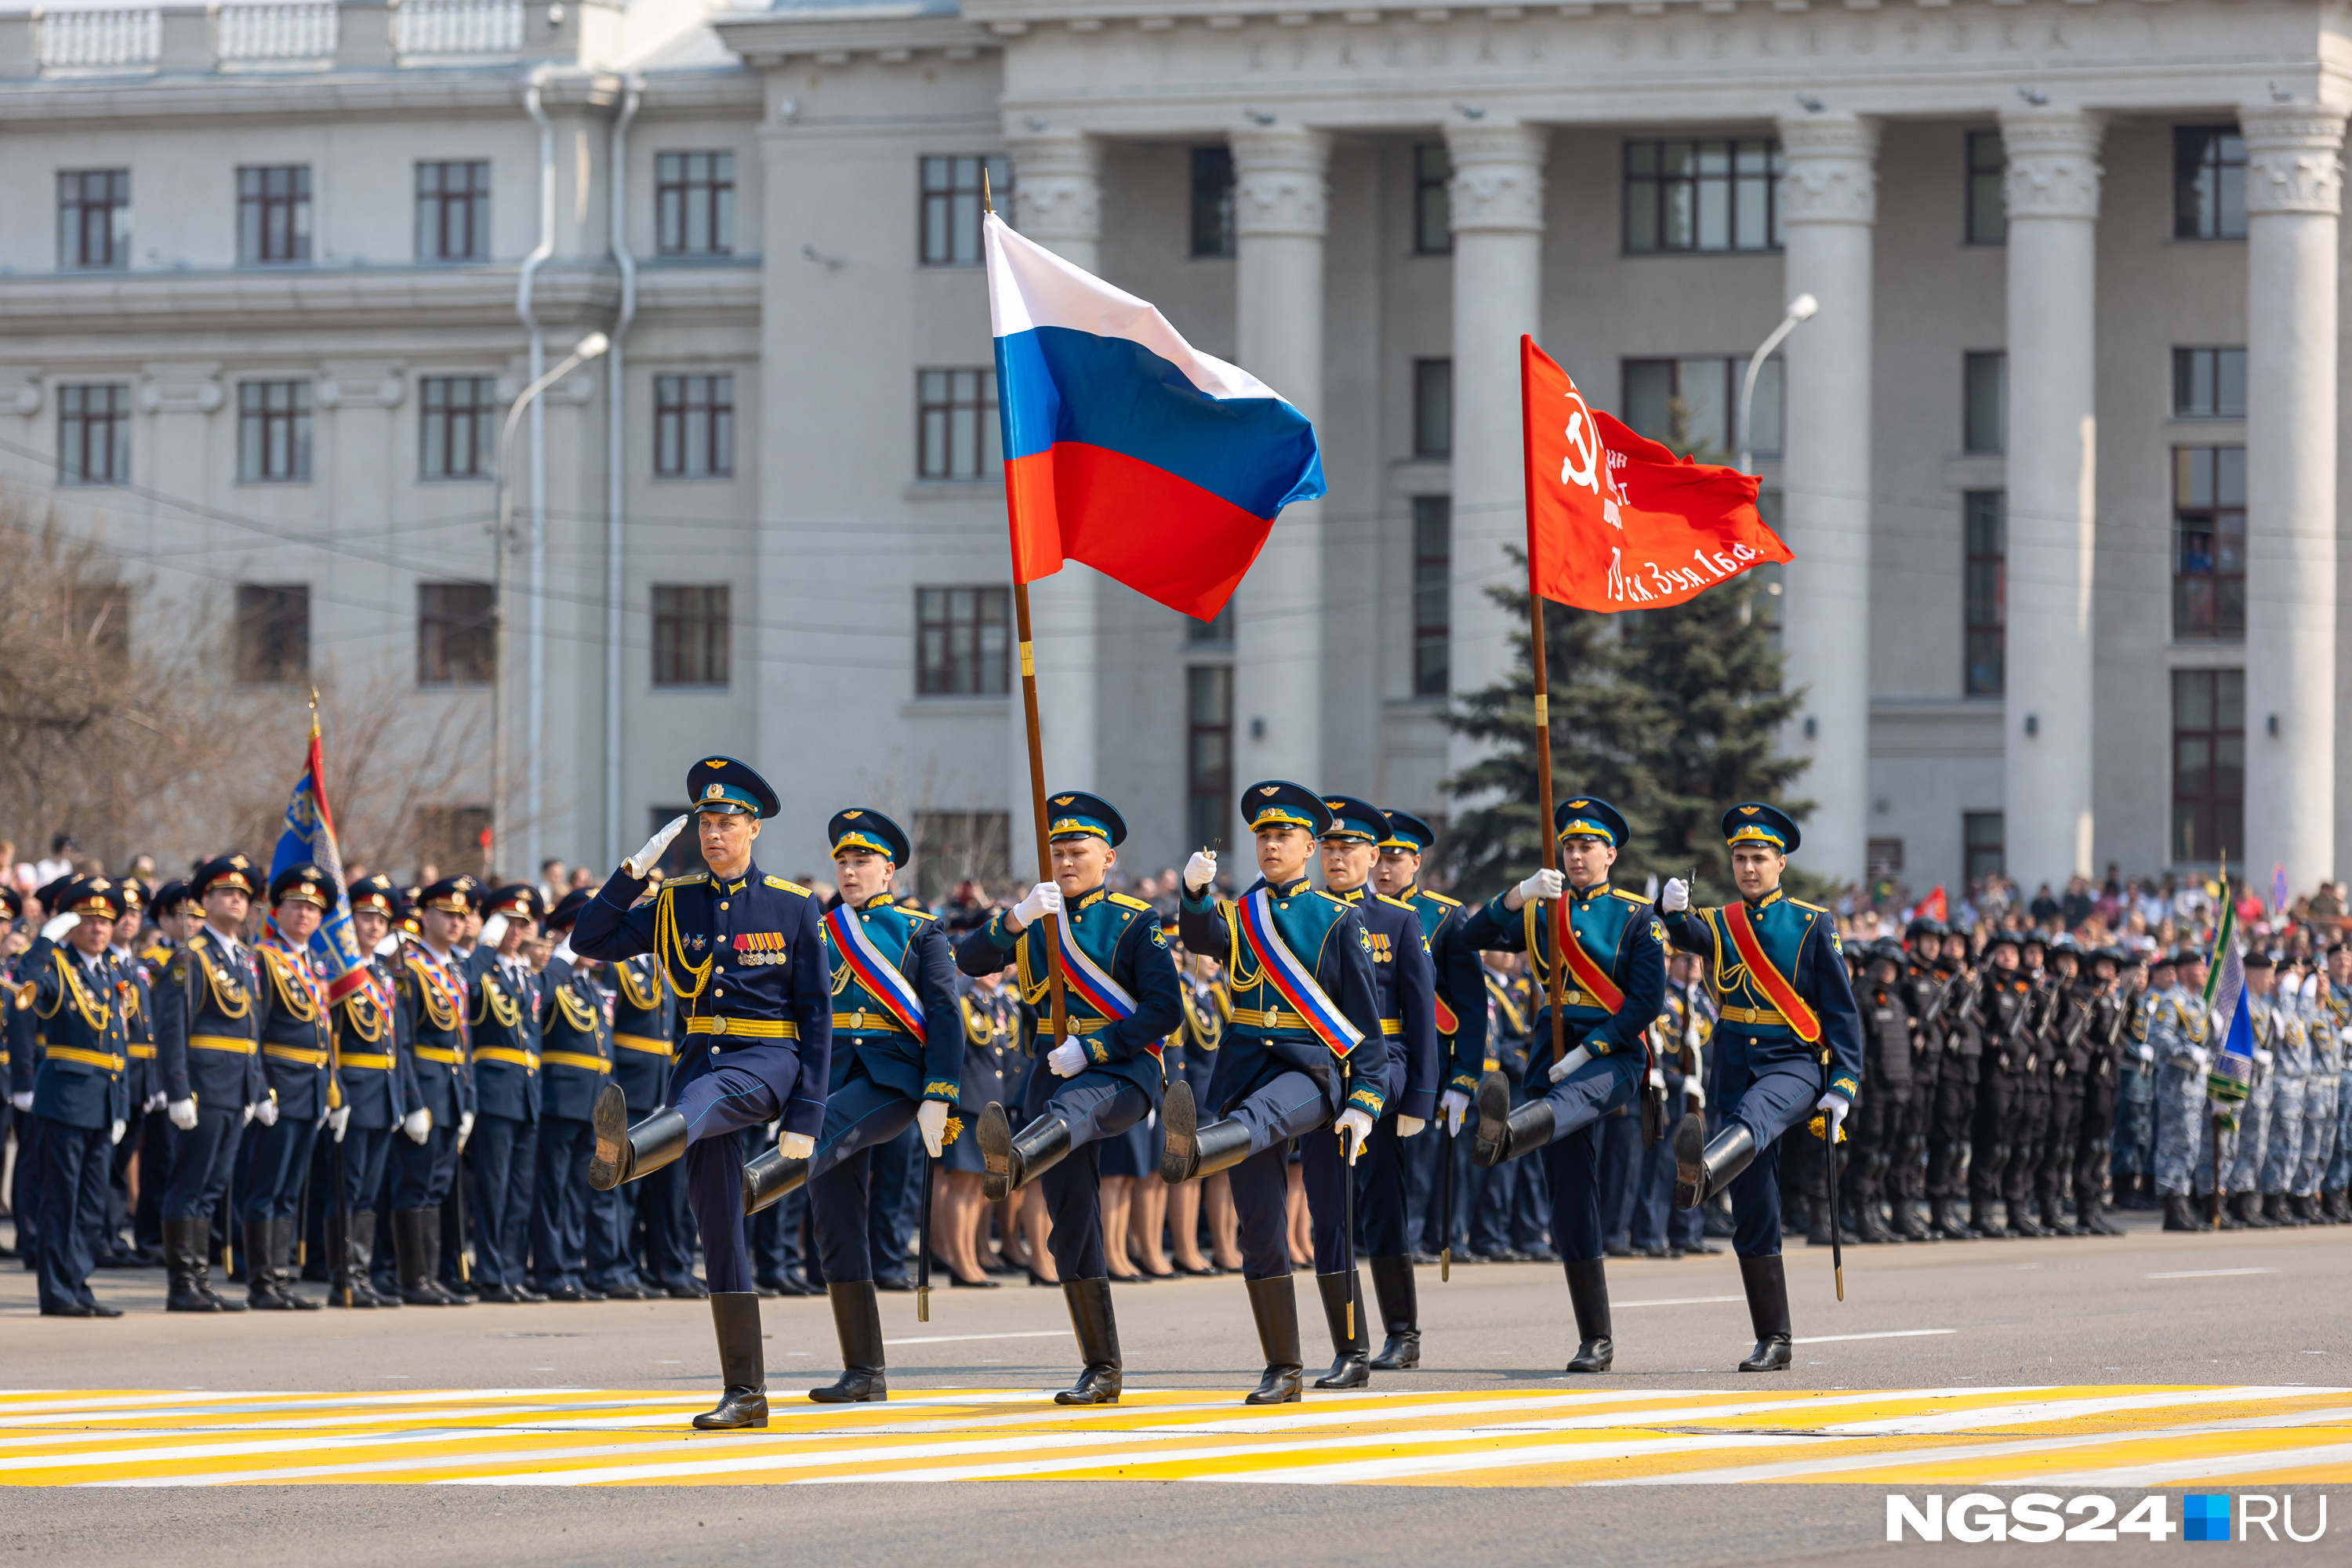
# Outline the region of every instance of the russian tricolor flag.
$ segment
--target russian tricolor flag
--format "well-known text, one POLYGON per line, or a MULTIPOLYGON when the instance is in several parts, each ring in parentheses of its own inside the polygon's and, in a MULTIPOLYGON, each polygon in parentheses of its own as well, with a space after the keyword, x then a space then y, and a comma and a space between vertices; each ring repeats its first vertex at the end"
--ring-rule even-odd
POLYGON ((1315 432, 1302 413, 1245 371, 1194 351, 1152 305, 1107 284, 1011 229, 991 213, 984 226, 1014 576, 1024 584, 1055 573, 1067 558, 1083 562, 1176 611, 1205 620, 1220 612, 1265 541, 1276 514, 1292 500, 1319 499, 1326 491, 1315 432))

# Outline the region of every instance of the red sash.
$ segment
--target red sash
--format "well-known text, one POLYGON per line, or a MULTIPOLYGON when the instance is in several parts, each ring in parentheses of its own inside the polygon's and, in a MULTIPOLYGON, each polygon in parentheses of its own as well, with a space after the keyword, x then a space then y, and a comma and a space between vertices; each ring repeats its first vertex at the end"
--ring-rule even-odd
POLYGON ((1579 990, 1592 998, 1601 1007, 1612 1015, 1623 1007, 1625 999, 1622 991, 1580 944, 1568 918, 1568 900, 1557 901, 1552 927, 1553 945, 1579 990))
POLYGON ((1742 962, 1754 980, 1801 1039, 1811 1045, 1820 1038, 1822 1028, 1819 1019, 1788 978, 1780 973, 1766 955, 1742 900, 1723 907, 1724 922, 1742 962))

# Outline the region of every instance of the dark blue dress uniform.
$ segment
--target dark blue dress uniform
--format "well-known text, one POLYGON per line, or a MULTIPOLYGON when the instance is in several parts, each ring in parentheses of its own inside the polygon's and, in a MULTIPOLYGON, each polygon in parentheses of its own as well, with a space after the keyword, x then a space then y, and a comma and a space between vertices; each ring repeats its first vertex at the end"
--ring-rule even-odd
MULTIPOLYGON (((675 1299, 699 1299, 708 1293, 693 1274, 694 1223, 687 1200, 684 1165, 667 1164, 644 1179, 590 1193, 590 1226, 611 1237, 602 1251, 592 1242, 591 1255, 614 1258, 610 1275, 598 1274, 592 1260, 590 1285, 609 1294, 639 1287, 656 1287, 675 1299), (640 1234, 647 1278, 636 1269, 640 1234)), ((613 984, 614 1084, 622 1091, 630 1121, 641 1121, 664 1104, 673 1067, 676 1004, 663 980, 658 962, 649 954, 605 965, 601 975, 613 984)))
MULTIPOLYGON (((1162 1177, 1172 1184, 1230 1168, 1245 1277, 1268 1370, 1252 1402, 1285 1402, 1298 1398, 1298 1339, 1286 1236, 1287 1150, 1294 1138, 1299 1144, 1318 1281, 1334 1279, 1351 1303, 1355 1294, 1344 1220, 1343 1166, 1335 1119, 1352 1109, 1377 1121, 1385 1108, 1390 1059, 1368 931, 1356 907, 1314 889, 1304 878, 1276 887, 1259 878, 1238 901, 1226 903, 1186 888, 1180 911, 1181 938, 1188 951, 1218 956, 1224 964, 1234 1011, 1210 1084, 1209 1102, 1222 1120, 1201 1127, 1188 1086, 1171 1085, 1167 1098, 1162 1177), (1260 895, 1273 934, 1313 984, 1311 994, 1294 978, 1287 991, 1265 971, 1244 932, 1244 908, 1260 895), (1359 1038, 1344 1054, 1294 1005, 1301 1000, 1319 1009, 1323 1027, 1338 1037, 1340 1019, 1359 1038)), ((1295 784, 1268 780, 1244 791, 1242 805, 1255 833, 1276 826, 1298 827, 1319 838, 1332 822, 1322 798, 1295 784)))
MULTIPOLYGON (((526 1284, 525 1260, 533 1214, 542 1096, 541 1046, 541 979, 518 956, 502 956, 492 942, 483 942, 467 959, 469 1053, 477 1120, 463 1151, 475 1243, 475 1283, 487 1301, 529 1300, 534 1294, 526 1284)), ((513 883, 495 891, 488 910, 515 926, 527 926, 542 913, 534 889, 513 883)))
MULTIPOLYGON (((319 1304, 294 1293, 290 1270, 294 1230, 314 1142, 331 1098, 331 1004, 312 956, 273 935, 256 950, 262 981, 256 998, 261 1013, 260 1061, 274 1120, 251 1131, 253 1150, 240 1210, 248 1282, 248 1305, 262 1310, 314 1310, 319 1304)), ((334 879, 314 864, 286 867, 269 883, 269 905, 274 911, 290 901, 308 902, 325 913, 340 903, 341 890, 334 879)))
MULTIPOLYGON (((400 1029, 415 1098, 408 1110, 425 1111, 427 1127, 420 1142, 404 1129, 394 1142, 391 1154, 393 1228, 401 1300, 410 1305, 448 1305, 461 1300, 434 1279, 442 1254, 442 1210, 457 1175, 460 1128, 475 1104, 473 1081, 467 1059, 469 983, 455 952, 437 952, 425 941, 404 942, 395 975, 400 1029)), ((454 878, 421 890, 418 909, 461 916, 470 910, 471 878, 454 878)))
MULTIPOLYGON (((149 1142, 166 1146, 169 1129, 154 1040, 153 983, 168 964, 170 948, 153 948, 136 954, 120 943, 110 950, 131 990, 124 997, 127 1055, 126 1092, 131 1110, 129 1130, 110 1152, 110 1203, 98 1253, 101 1267, 160 1263, 161 1187, 166 1180, 167 1156, 159 1156, 153 1166, 141 1163, 141 1205, 143 1225, 134 1227, 134 1251, 126 1255, 118 1247, 122 1222, 134 1218, 129 1211, 129 1166, 149 1142), (151 1141, 150 1126, 161 1127, 151 1141)), ((120 882, 127 915, 140 911, 145 895, 136 879, 120 882)))
MULTIPOLYGON (((1709 1140, 1702 1118, 1685 1115, 1675 1134, 1676 1207, 1691 1208, 1727 1187, 1733 1201, 1735 1240, 1759 1343, 1743 1370, 1779 1370, 1790 1365, 1788 1308, 1780 1250, 1778 1140, 1788 1128, 1804 1121, 1825 1094, 1851 1103, 1858 1092, 1863 1065, 1860 1022, 1833 918, 1826 909, 1789 898, 1778 889, 1734 906, 1660 914, 1675 945, 1702 956, 1720 1009, 1713 1037, 1719 1131, 1709 1140)), ((1784 856, 1800 845, 1798 827, 1785 814, 1763 803, 1745 803, 1727 811, 1721 826, 1731 848, 1757 845, 1784 856)))
MULTIPOLYGON (((612 1277, 616 1262, 612 1251, 617 1237, 590 1230, 588 1163, 593 1146, 593 1103, 614 1076, 615 1053, 605 998, 593 979, 593 961, 572 962, 560 954, 551 958, 540 978, 545 997, 541 1012, 542 1115, 539 1137, 539 1166, 531 1241, 536 1289, 556 1300, 593 1300, 607 1293, 588 1289, 587 1276, 612 1277)), ((590 897, 583 889, 565 900, 550 921, 550 930, 568 929, 590 897)), ((625 1295, 641 1298, 643 1291, 625 1290, 625 1295)))
MULTIPOLYGON (((331 1017, 335 1052, 335 1103, 350 1112, 340 1149, 344 1252, 337 1260, 332 1301, 360 1306, 397 1306, 400 1298, 374 1290, 369 1272, 376 1238, 378 1201, 383 1194, 390 1154, 400 1126, 409 1112, 422 1108, 406 1037, 407 1015, 399 1003, 394 979, 397 952, 389 957, 371 957, 360 972, 359 984, 333 1005, 331 1017)), ((352 909, 374 908, 396 924, 402 898, 387 879, 378 875, 353 884, 349 895, 352 909)))
MULTIPOLYGON (((957 1118, 964 1127, 974 1128, 988 1104, 1019 1103, 1025 1082, 1023 1031, 1017 1002, 1012 986, 984 984, 981 979, 959 973, 955 988, 964 1037, 964 1057, 958 1081, 957 1118)), ((982 1175, 984 1166, 977 1137, 960 1136, 943 1150, 942 1167, 950 1172, 982 1175)))
MULTIPOLYGON (((1473 1098, 1486 1068, 1487 998, 1479 946, 1465 936, 1472 911, 1457 900, 1421 888, 1417 882, 1393 896, 1399 901, 1412 905, 1421 919, 1435 973, 1440 1051, 1448 1065, 1445 1088, 1473 1098)), ((1380 847, 1425 855, 1435 842, 1434 830, 1423 820, 1404 812, 1385 812, 1389 833, 1380 847)))
MULTIPOLYGON (((43 1316, 120 1316, 119 1310, 98 1303, 89 1288, 93 1238, 105 1221, 111 1149, 130 1116, 124 1005, 131 987, 110 952, 89 956, 74 946, 43 938, 23 955, 18 971, 34 988, 30 1010, 46 1043, 33 1080, 31 1115, 37 1126, 38 1301, 43 1316)), ((65 908, 87 921, 117 920, 123 910, 121 891, 109 879, 95 878, 78 884, 64 897, 65 908)))

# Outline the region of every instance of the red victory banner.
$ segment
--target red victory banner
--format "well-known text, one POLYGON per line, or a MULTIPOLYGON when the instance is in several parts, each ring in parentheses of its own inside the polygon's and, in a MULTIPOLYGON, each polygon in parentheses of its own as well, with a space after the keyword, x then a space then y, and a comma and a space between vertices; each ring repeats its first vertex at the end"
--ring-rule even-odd
POLYGON ((1759 479, 1730 468, 1700 464, 1633 431, 1612 416, 1591 408, 1568 374, 1528 337, 1522 336, 1522 380, 1530 587, 1536 595, 1601 613, 1677 605, 1761 562, 1786 562, 1791 553, 1756 511, 1759 479))

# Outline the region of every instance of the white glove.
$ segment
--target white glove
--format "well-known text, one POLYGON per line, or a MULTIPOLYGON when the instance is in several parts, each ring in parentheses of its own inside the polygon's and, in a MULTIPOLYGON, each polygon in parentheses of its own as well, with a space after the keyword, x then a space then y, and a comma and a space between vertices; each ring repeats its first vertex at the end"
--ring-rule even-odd
POLYGON ((1549 1068, 1549 1081, 1557 1084, 1593 1058, 1588 1047, 1580 1045, 1564 1054, 1560 1059, 1549 1068))
POLYGON ((2155 1053, 2152 1046, 2143 1042, 2136 1047, 2135 1053, 2138 1059, 2144 1063, 2152 1063, 2155 1059, 2155 1053))
POLYGON ((1706 1103, 1705 1090, 1696 1075, 1685 1077, 1685 1094, 1688 1108, 1694 1110, 1703 1109, 1706 1103))
POLYGON ((652 837, 637 852, 624 862, 622 869, 634 879, 644 879, 656 867, 671 843, 688 823, 688 815, 681 814, 652 837))
POLYGON ((570 935, 568 933, 551 954, 551 960, 559 960, 568 964, 575 964, 579 957, 572 947, 570 935))
POLYGON ((1082 1070, 1086 1064, 1086 1053, 1083 1046, 1078 1040, 1065 1040, 1048 1054, 1047 1066, 1055 1075, 1066 1078, 1071 1077, 1082 1070))
POLYGON ((1036 884, 1026 896, 1017 903, 1012 912, 1014 921, 1024 929, 1046 915, 1060 915, 1063 910, 1063 895, 1057 884, 1048 881, 1036 884))
POLYGON ((110 1143, 119 1145, 127 1131, 127 1123, 124 1120, 117 1119, 112 1121, 110 1130, 110 1143))
POLYGON ((1557 900, 1561 897, 1565 884, 1563 872, 1553 868, 1544 868, 1535 872, 1517 885, 1516 889, 1523 903, 1530 900, 1557 900))
POLYGON ((257 1114, 257 1107, 252 1103, 247 1103, 243 1110, 243 1119, 245 1123, 249 1124, 253 1121, 257 1114))
POLYGON ((1196 850, 1188 859, 1182 873, 1182 879, 1188 891, 1197 896, 1214 882, 1217 873, 1217 858, 1215 852, 1207 850, 1196 850))
POLYGON ((12 1094, 10 1102, 17 1111, 27 1113, 31 1111, 34 1097, 31 1092, 12 1094))
POLYGON ((1849 1102, 1840 1096, 1824 1092, 1816 1102, 1815 1110, 1825 1116, 1828 1123, 1825 1142, 1833 1147, 1843 1122, 1850 1109, 1849 1102))
POLYGON ((376 958, 390 957, 398 952, 400 946, 400 937, 396 931, 388 934, 378 942, 373 951, 376 958))
POLYGON ((2273 1064, 2274 1053, 2265 1049, 2257 1048, 2253 1053, 2253 1058, 2257 1066, 2267 1068, 2273 1064))
POLYGON ((925 1100, 919 1110, 915 1123, 929 1156, 935 1159, 942 1154, 945 1144, 945 1132, 950 1107, 943 1101, 925 1100))
POLYGON ((1662 1068, 1652 1068, 1647 1074, 1647 1081, 1650 1088, 1662 1090, 1664 1087, 1664 1076, 1662 1068))
POLYGON ((509 925, 508 918, 502 913, 493 913, 485 921, 479 934, 479 946, 495 950, 502 940, 509 925))
POLYGON ((1356 1156, 1361 1152, 1365 1141, 1372 1131, 1373 1121, 1370 1114, 1360 1108, 1351 1107, 1339 1114, 1333 1130, 1347 1140, 1349 1163, 1352 1165, 1356 1156))
POLYGON ((461 1111, 457 1137, 457 1147, 462 1151, 476 1121, 475 1113, 468 1111, 461 1111))
POLYGON ((1427 1121, 1399 1112, 1395 1128, 1399 1139, 1409 1139, 1418 1135, 1427 1127, 1427 1121))
POLYGON ((785 1159, 805 1161, 813 1155, 814 1145, 814 1137, 807 1134, 784 1131, 778 1135, 778 1151, 785 1159))
POLYGON ((351 1118, 352 1109, 348 1104, 330 1110, 325 1120, 336 1143, 342 1142, 351 1118))
POLYGON ((1685 910, 1689 907, 1689 886, 1683 879, 1674 878, 1665 882, 1660 897, 1659 907, 1663 912, 1675 912, 1685 910))
POLYGON ((415 1144, 421 1145, 426 1142, 430 1135, 433 1121, 429 1109, 421 1108, 406 1114, 401 1124, 403 1132, 415 1144))
POLYGON ((173 1126, 182 1131, 190 1131, 195 1127, 198 1120, 195 1100, 192 1097, 170 1102, 167 1107, 167 1115, 173 1126))
POLYGON ((40 928, 40 935, 53 942, 60 941, 68 932, 80 923, 80 916, 69 911, 54 916, 40 928))
POLYGON ((169 1099, 164 1091, 158 1091, 150 1097, 141 1107, 142 1113, 150 1113, 155 1110, 164 1109, 169 1099))
POLYGON ((274 1097, 268 1097, 259 1101, 254 1110, 255 1117, 265 1127, 274 1127, 278 1118, 278 1106, 274 1097))
POLYGON ((1447 1089, 1441 1097, 1440 1105, 1441 1116, 1446 1121, 1449 1133, 1459 1134, 1471 1102, 1470 1098, 1458 1089, 1447 1089))

